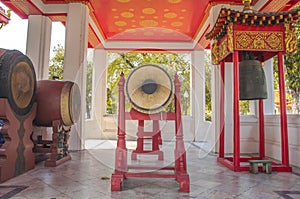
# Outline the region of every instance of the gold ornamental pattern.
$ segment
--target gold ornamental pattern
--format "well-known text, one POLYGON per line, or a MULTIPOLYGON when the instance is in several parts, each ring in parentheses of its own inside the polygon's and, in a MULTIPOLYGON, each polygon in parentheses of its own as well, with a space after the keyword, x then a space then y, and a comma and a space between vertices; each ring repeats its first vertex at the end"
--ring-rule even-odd
POLYGON ((283 42, 284 44, 284 36, 282 32, 276 31, 271 32, 255 31, 236 31, 234 32, 235 46, 235 50, 241 50, 266 51, 284 51, 283 42))
POLYGON ((212 62, 214 65, 218 65, 220 61, 227 57, 229 54, 233 52, 234 51, 229 49, 230 45, 228 42, 230 42, 229 38, 226 35, 222 40, 218 40, 213 43, 212 48, 212 62))
POLYGON ((234 51, 233 38, 233 23, 230 23, 227 28, 228 42, 228 49, 231 53, 232 52, 234 51))
POLYGON ((290 23, 286 23, 284 24, 285 30, 285 38, 286 52, 289 53, 293 53, 296 49, 297 46, 296 45, 297 41, 296 43, 296 38, 295 29, 290 23))
POLYGON ((224 38, 219 44, 219 61, 222 60, 228 56, 228 54, 229 54, 233 51, 230 51, 228 47, 229 47, 228 41, 228 37, 224 37, 224 38))
POLYGON ((211 52, 212 51, 211 55, 212 59, 212 63, 215 65, 218 65, 219 63, 219 54, 218 41, 216 41, 212 44, 212 48, 211 52))

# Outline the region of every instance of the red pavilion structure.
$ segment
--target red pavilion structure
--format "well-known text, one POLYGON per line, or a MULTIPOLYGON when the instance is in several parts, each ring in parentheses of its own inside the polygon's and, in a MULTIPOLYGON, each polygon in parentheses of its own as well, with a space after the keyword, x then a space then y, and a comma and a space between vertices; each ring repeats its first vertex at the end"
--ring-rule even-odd
POLYGON ((249 166, 245 163, 251 160, 262 160, 267 159, 265 155, 265 147, 264 104, 262 99, 258 101, 259 116, 258 120, 259 144, 259 152, 257 157, 242 157, 240 149, 240 126, 239 97, 240 92, 239 71, 239 63, 242 58, 242 52, 250 52, 254 54, 261 63, 275 56, 279 57, 278 58, 279 90, 280 96, 280 108, 281 154, 282 158, 281 162, 272 161, 272 170, 277 171, 292 172, 292 169, 289 162, 288 133, 287 123, 285 81, 284 76, 284 59, 283 55, 287 53, 293 53, 296 49, 296 41, 295 28, 293 24, 297 20, 300 15, 300 11, 296 9, 288 11, 278 12, 256 12, 251 9, 250 5, 251 1, 242 1, 246 4, 243 11, 237 11, 225 8, 221 9, 215 24, 212 28, 210 32, 206 34, 206 38, 212 40, 212 62, 219 67, 222 84, 220 87, 220 123, 219 150, 218 161, 232 170, 237 171, 245 171, 249 170, 249 166), (225 62, 233 62, 233 131, 233 156, 225 156, 225 149, 224 112, 224 82, 224 72, 225 62))

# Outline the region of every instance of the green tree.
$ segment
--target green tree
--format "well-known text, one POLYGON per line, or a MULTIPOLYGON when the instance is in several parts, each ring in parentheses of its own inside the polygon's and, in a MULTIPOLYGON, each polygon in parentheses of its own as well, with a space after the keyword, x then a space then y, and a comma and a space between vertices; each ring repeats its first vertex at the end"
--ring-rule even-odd
POLYGON ((245 115, 249 114, 250 112, 250 104, 249 100, 240 100, 239 103, 240 114, 245 115))
POLYGON ((87 68, 87 72, 86 87, 86 115, 87 119, 89 119, 91 118, 92 102, 92 83, 93 73, 93 69, 92 62, 88 62, 87 68))
POLYGON ((212 109, 211 94, 211 79, 212 75, 211 66, 211 56, 210 51, 205 51, 205 60, 204 58, 205 64, 205 106, 205 118, 207 121, 211 121, 212 113, 212 109))
MULTIPOLYGON (((185 91, 190 92, 190 55, 183 53, 148 53, 130 52, 128 53, 109 53, 108 56, 109 63, 108 67, 107 88, 107 105, 106 109, 108 114, 113 114, 117 113, 117 108, 116 110, 118 99, 117 100, 118 92, 118 83, 121 72, 127 77, 130 72, 135 68, 147 64, 156 64, 162 67, 173 77, 174 77, 176 71, 182 84, 181 89, 181 98, 183 99, 183 95, 185 91)), ((190 93, 185 101, 190 102, 190 93)), ((167 108, 169 110, 173 109, 173 104, 167 108)), ((187 108, 188 115, 190 111, 190 105, 187 108)))
POLYGON ((51 79, 57 79, 61 80, 63 79, 63 75, 64 59, 64 47, 59 44, 58 45, 54 47, 53 51, 54 55, 50 60, 49 73, 48 78, 51 79))
MULTIPOLYGON (((292 105, 293 109, 293 113, 298 114, 300 113, 300 75, 299 77, 300 71, 300 19, 299 19, 296 24, 294 24, 296 35, 297 43, 297 47, 295 52, 291 54, 286 54, 284 55, 285 75, 285 83, 287 90, 292 96, 293 100, 292 105)), ((279 82, 278 79, 278 60, 276 56, 274 59, 274 85, 275 89, 278 89, 279 82)), ((299 5, 298 8, 300 7, 299 5)))

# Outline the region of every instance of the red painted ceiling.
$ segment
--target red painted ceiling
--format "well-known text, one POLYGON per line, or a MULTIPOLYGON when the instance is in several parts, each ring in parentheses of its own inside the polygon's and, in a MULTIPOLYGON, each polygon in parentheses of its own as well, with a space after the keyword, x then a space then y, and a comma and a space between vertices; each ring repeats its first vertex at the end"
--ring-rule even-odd
POLYGON ((202 0, 200 5, 199 0, 191 0, 187 1, 179 0, 167 0, 163 1, 145 0, 144 1, 138 0, 115 0, 104 3, 104 0, 102 0, 95 4, 94 5, 94 12, 104 34, 108 40, 133 40, 142 41, 146 40, 155 41, 191 41, 193 38, 205 13, 205 6, 202 6, 208 4, 209 0, 202 0))
MULTIPOLYGON (((242 5, 242 0, 152 0, 64 0, 42 0, 44 4, 64 4, 72 2, 83 2, 87 4, 90 9, 90 15, 103 37, 107 41, 131 41, 154 42, 191 42, 195 40, 197 35, 201 29, 208 17, 211 7, 217 4, 221 4, 242 5)), ((43 14, 47 15, 47 13, 42 13, 34 3, 34 1, 28 0, 0 0, 7 6, 14 11, 20 16, 24 18, 31 14, 43 14)), ((280 11, 287 10, 296 5, 300 0, 270 0, 262 7, 261 11, 280 11)), ((99 44, 100 40, 95 33, 90 25, 89 28, 89 43, 91 47, 99 44)), ((52 20, 65 22, 67 12, 48 15, 52 20)), ((203 34, 197 42, 200 47, 205 48, 209 43, 203 35, 209 31, 207 27, 203 34)), ((259 0, 252 0, 252 5, 256 4, 259 0)))

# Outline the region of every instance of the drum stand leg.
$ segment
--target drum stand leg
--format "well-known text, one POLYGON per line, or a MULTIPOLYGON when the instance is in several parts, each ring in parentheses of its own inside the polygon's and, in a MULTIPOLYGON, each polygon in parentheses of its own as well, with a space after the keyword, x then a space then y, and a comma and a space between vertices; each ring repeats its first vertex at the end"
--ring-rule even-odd
POLYGON ((52 131, 53 129, 52 138, 52 143, 50 147, 50 159, 46 160, 45 162, 45 166, 48 167, 54 167, 59 165, 69 160, 71 160, 71 157, 68 150, 68 143, 70 127, 63 127, 61 122, 60 120, 56 120, 52 122, 52 131))
POLYGON ((111 191, 120 191, 122 183, 125 178, 125 173, 126 173, 128 169, 127 160, 127 152, 125 136, 126 136, 125 129, 125 100, 124 87, 125 81, 123 72, 120 77, 120 80, 118 85, 119 87, 119 100, 118 121, 118 131, 117 146, 115 154, 115 169, 113 175, 112 173, 111 182, 111 191))
POLYGON ((176 138, 175 155, 175 171, 176 179, 178 182, 180 186, 180 192, 189 192, 190 190, 189 186, 190 182, 189 180, 189 176, 187 172, 186 157, 186 153, 184 145, 183 135, 182 118, 181 114, 180 97, 180 88, 181 84, 180 83, 177 75, 175 75, 175 81, 174 79, 175 89, 175 113, 176 117, 175 122, 175 134, 176 138))

